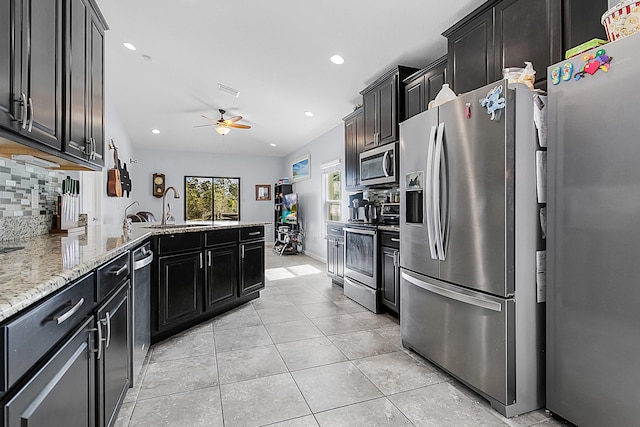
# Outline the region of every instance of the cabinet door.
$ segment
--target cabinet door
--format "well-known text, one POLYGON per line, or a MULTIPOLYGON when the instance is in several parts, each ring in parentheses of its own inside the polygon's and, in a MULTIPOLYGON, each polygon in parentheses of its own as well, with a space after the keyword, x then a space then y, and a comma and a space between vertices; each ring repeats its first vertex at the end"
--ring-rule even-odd
POLYGON ((441 89, 443 84, 447 83, 447 61, 429 71, 425 76, 424 99, 423 111, 427 110, 429 102, 435 99, 436 96, 441 89))
POLYGON ((363 95, 364 128, 364 134, 363 151, 372 148, 376 145, 379 126, 378 122, 379 120, 379 116, 378 107, 379 109, 378 91, 374 89, 363 95))
POLYGON ((396 262, 398 251, 395 249, 386 247, 382 247, 382 261, 381 265, 382 289, 382 301, 383 305, 396 313, 399 313, 399 270, 396 262))
POLYGON ((334 238, 327 237, 327 273, 329 277, 335 277, 336 273, 336 239, 334 238))
POLYGON ((335 274, 335 281, 343 285, 344 273, 344 241, 343 237, 336 240, 336 251, 335 274))
POLYGON ((425 104, 424 99, 425 79, 423 75, 421 77, 409 83, 405 87, 405 113, 407 119, 424 111, 424 106, 425 104))
POLYGON ((95 425, 95 362, 93 348, 93 333, 94 317, 89 317, 66 342, 3 407, 3 418, 5 427, 46 427, 54 425, 63 426, 91 427, 95 425))
POLYGON ((398 127, 398 118, 397 116, 398 104, 397 86, 398 76, 394 75, 381 84, 378 89, 378 99, 379 105, 378 110, 379 114, 378 123, 378 143, 381 145, 397 141, 398 127))
POLYGON ((524 61, 531 61, 536 71, 536 82, 541 88, 546 89, 546 70, 548 66, 561 60, 563 56, 561 34, 562 4, 555 0, 504 0, 495 5, 495 69, 492 81, 502 79, 502 67, 524 67, 524 61))
POLYGON ((97 315, 98 326, 102 331, 102 349, 100 357, 97 361, 98 367, 98 398, 99 426, 113 426, 117 418, 117 413, 129 387, 130 379, 130 331, 129 281, 127 281, 114 296, 99 309, 97 315))
POLYGON ((205 310, 208 310, 223 302, 236 298, 238 286, 238 249, 237 244, 211 249, 206 251, 207 268, 206 269, 206 305, 205 310))
POLYGON ((202 311, 202 271, 203 261, 202 252, 198 251, 181 255, 168 256, 159 258, 159 283, 157 307, 157 314, 158 330, 163 331, 179 325, 199 315, 202 311))
POLYGON ((483 86, 494 80, 493 19, 492 9, 480 15, 469 23, 448 36, 448 53, 449 57, 448 64, 450 83, 452 89, 458 94, 467 92, 483 86))
POLYGON ((17 131, 21 108, 14 102, 13 89, 13 82, 12 78, 15 67, 16 53, 20 48, 20 39, 15 38, 14 24, 16 15, 12 7, 14 2, 8 1, 2 1, 0 4, 0 58, 4 58, 0 63, 0 126, 17 131))
POLYGON ((89 121, 89 134, 91 139, 92 149, 92 154, 88 160, 92 163, 101 166, 105 165, 104 158, 105 151, 104 146, 105 141, 104 138, 104 32, 102 26, 93 12, 89 15, 91 15, 88 45, 90 49, 89 62, 88 66, 90 71, 89 98, 89 109, 88 113, 89 121))
POLYGON ((563 12, 563 51, 581 44, 594 38, 599 38, 607 41, 606 31, 601 23, 601 17, 604 12, 608 10, 611 3, 606 0, 562 0, 563 12))
POLYGON ((264 242, 259 240, 258 242, 244 243, 240 244, 240 297, 259 290, 264 289, 265 285, 264 280, 264 267, 265 263, 264 242))
POLYGON ((25 14, 22 21, 24 26, 22 31, 23 39, 23 52, 21 92, 26 93, 28 104, 29 124, 27 128, 27 134, 38 141, 57 149, 61 149, 62 135, 62 42, 63 35, 62 16, 62 0, 23 0, 26 6, 22 10, 25 14))

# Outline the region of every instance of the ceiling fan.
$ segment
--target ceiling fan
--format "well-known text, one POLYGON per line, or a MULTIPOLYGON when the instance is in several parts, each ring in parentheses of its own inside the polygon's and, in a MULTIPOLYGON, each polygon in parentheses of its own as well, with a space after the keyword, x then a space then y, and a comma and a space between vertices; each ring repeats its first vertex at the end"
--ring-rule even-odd
POLYGON ((222 135, 226 135, 233 128, 245 129, 249 129, 252 127, 244 124, 236 123, 244 117, 240 116, 235 116, 228 119, 224 119, 225 110, 219 108, 220 115, 220 119, 216 120, 203 115, 202 117, 212 122, 210 124, 194 126, 195 127, 201 127, 216 126, 215 130, 218 134, 222 135))

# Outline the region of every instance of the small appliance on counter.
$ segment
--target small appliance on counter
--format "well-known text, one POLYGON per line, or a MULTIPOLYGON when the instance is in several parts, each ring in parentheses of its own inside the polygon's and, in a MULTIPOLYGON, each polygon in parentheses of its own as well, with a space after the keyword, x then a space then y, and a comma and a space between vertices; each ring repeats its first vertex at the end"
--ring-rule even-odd
POLYGON ((400 203, 383 203, 381 206, 381 223, 385 225, 399 225, 400 219, 400 203))
POLYGON ((365 217, 365 224, 378 224, 380 215, 380 206, 375 202, 369 201, 365 201, 364 213, 365 217))
POLYGON ((363 193, 357 193, 349 196, 349 212, 350 210, 349 222, 364 222, 365 208, 365 201, 363 198, 363 193))

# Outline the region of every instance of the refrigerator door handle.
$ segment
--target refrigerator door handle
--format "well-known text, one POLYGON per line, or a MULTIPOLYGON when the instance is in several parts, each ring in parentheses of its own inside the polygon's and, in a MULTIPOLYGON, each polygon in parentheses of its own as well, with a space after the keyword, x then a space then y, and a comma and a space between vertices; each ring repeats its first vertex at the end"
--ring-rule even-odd
POLYGON ((435 234, 432 211, 433 212, 432 202, 433 204, 432 193, 433 165, 434 149, 436 137, 437 126, 433 125, 431 128, 428 145, 426 180, 424 189, 425 193, 426 211, 427 231, 428 241, 431 259, 438 260, 438 256, 435 249, 435 234))
POLYGON ((433 226, 435 238, 436 248, 438 255, 438 259, 442 261, 446 260, 446 254, 444 248, 441 218, 440 189, 440 168, 443 152, 443 140, 445 123, 441 122, 438 126, 436 143, 435 144, 435 153, 433 163, 433 179, 432 183, 433 203, 433 226))
POLYGON ((497 302, 491 301, 460 293, 447 289, 422 281, 411 276, 402 271, 401 275, 403 279, 420 288, 426 291, 440 295, 444 297, 474 306, 483 308, 497 312, 502 312, 502 305, 497 302))

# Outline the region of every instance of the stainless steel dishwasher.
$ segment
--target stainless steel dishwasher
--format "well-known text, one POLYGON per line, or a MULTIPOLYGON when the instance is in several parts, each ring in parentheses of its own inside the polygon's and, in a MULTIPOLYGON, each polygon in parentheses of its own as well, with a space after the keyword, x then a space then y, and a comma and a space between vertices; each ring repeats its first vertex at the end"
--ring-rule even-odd
POLYGON ((150 307, 151 265, 154 256, 150 248, 150 243, 148 242, 134 250, 133 255, 132 284, 132 331, 132 361, 131 365, 132 369, 132 387, 137 384, 141 369, 150 345, 151 327, 150 322, 151 318, 150 307))

